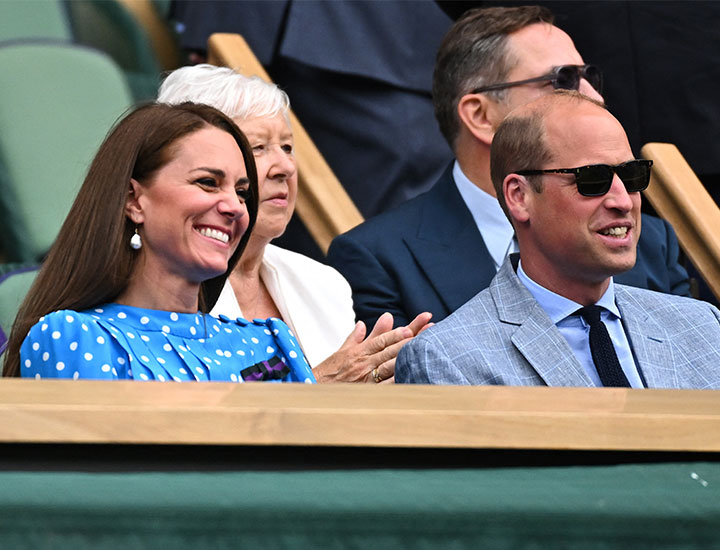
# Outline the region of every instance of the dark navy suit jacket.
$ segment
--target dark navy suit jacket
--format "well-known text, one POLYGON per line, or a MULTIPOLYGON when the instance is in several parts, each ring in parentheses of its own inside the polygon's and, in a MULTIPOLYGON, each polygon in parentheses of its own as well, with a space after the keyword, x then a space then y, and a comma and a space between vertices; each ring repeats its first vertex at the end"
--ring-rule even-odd
MULTIPOLYGON (((387 310, 393 314, 396 326, 405 325, 421 312, 430 311, 435 322, 440 321, 488 286, 496 273, 493 261, 469 210, 461 197, 453 180, 451 165, 429 191, 365 222, 333 240, 327 256, 328 263, 338 270, 351 284, 356 317, 372 327, 379 316, 387 310)), ((679 246, 674 231, 668 223, 658 218, 643 214, 636 265, 633 269, 613 278, 617 283, 668 293, 689 296, 688 272, 678 263, 679 246)))

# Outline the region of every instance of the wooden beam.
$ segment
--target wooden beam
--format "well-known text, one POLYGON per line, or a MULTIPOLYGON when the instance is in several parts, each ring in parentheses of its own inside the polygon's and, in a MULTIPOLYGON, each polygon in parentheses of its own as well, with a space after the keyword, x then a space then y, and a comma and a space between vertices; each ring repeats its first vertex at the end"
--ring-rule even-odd
POLYGON ((298 384, 162 383, 0 379, 0 443, 23 443, 187 444, 465 448, 576 450, 720 451, 720 400, 716 391, 680 390, 641 390, 608 388, 476 387, 386 385, 380 386, 358 384, 314 386, 298 384))
POLYGON ((656 211, 674 227, 680 244, 687 255, 716 297, 720 300, 720 209, 695 174, 675 145, 664 143, 648 143, 641 149, 642 157, 654 160, 652 182, 644 194, 656 211))
MULTIPOLYGON (((332 238, 363 222, 362 216, 296 116, 291 110, 290 119, 295 141, 295 155, 298 168, 298 194, 296 206, 297 213, 322 251, 326 253, 332 238)), ((258 76, 268 82, 272 81, 242 36, 236 34, 216 33, 208 39, 208 62, 215 65, 229 67, 246 76, 258 76)))

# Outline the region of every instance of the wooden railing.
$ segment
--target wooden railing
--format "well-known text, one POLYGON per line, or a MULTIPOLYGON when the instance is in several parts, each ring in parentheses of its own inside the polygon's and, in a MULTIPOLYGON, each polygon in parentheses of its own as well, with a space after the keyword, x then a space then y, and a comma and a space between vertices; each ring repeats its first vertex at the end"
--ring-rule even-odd
POLYGON ((664 143, 648 143, 642 149, 642 157, 654 160, 652 182, 644 194, 659 215, 668 221, 675 229, 680 245, 716 297, 720 300, 720 210, 675 145, 664 143))
POLYGON ((336 385, 195 383, 191 384, 46 380, 0 379, 0 443, 63 443, 294 446, 465 448, 472 449, 660 451, 720 452, 720 394, 714 391, 684 390, 643 390, 604 388, 397 386, 336 385))
MULTIPOLYGON (((298 169, 298 196, 296 206, 297 213, 322 251, 326 252, 332 239, 337 235, 346 231, 363 221, 362 216, 295 115, 290 111, 290 119, 295 141, 295 153, 298 169)), ((258 76, 271 83, 269 76, 257 59, 246 42, 240 35, 218 33, 212 35, 208 41, 208 62, 215 65, 231 67, 245 76, 258 76)))

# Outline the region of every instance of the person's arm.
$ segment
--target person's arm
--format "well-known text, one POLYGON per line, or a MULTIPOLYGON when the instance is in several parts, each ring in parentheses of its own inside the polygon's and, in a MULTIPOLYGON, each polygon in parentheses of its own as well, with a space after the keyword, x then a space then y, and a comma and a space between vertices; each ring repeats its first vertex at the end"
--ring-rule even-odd
POLYGON ((127 361, 118 355, 109 335, 93 321, 75 312, 66 310, 48 314, 31 328, 21 347, 20 356, 21 361, 20 370, 21 376, 27 378, 118 379, 117 369, 122 367, 118 360, 127 361))
POLYGON ((446 385, 470 385, 469 381, 450 359, 441 347, 437 346, 430 338, 420 338, 412 341, 400 351, 396 362, 395 383, 446 385))
POLYGON ((409 325, 393 329, 393 317, 389 314, 382 315, 369 335, 365 338, 366 330, 365 324, 359 321, 341 348, 313 369, 316 378, 319 383, 348 382, 394 383, 396 357, 401 350, 413 337, 427 328, 431 316, 428 312, 417 316, 409 325))
POLYGON ((279 347, 291 372, 285 377, 284 381, 291 382, 316 383, 316 378, 314 373, 294 335, 286 323, 279 319, 274 318, 270 318, 264 321, 264 324, 270 332, 269 336, 274 340, 274 345, 266 349, 267 353, 276 353, 275 347, 279 347))
POLYGON ((396 279, 370 250, 347 233, 334 238, 328 252, 327 259, 328 263, 343 275, 351 286, 355 313, 358 320, 363 321, 367 327, 374 327, 377 321, 383 313, 388 312, 392 314, 395 328, 408 325, 411 321, 402 301, 400 288, 396 279))

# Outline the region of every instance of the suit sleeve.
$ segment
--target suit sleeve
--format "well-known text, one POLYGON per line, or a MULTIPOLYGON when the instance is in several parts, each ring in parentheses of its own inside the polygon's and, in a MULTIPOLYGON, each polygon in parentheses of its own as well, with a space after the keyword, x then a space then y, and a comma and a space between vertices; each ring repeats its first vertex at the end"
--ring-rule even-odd
POLYGON ((402 303, 400 290, 397 281, 374 254, 350 235, 344 234, 335 238, 332 242, 327 255, 327 262, 344 276, 351 286, 355 315, 358 320, 362 320, 370 331, 377 320, 384 312, 388 311, 393 315, 395 327, 407 325, 410 321, 402 303))
POLYGON ((679 262, 679 244, 673 227, 666 221, 662 220, 664 226, 666 231, 666 247, 667 253, 666 258, 666 262, 670 287, 669 292, 672 294, 690 297, 690 286, 689 277, 687 271, 679 262))
POLYGON ((421 337, 417 337, 401 349, 396 361, 395 376, 396 383, 443 385, 471 385, 467 378, 451 361, 445 352, 430 340, 421 337))

